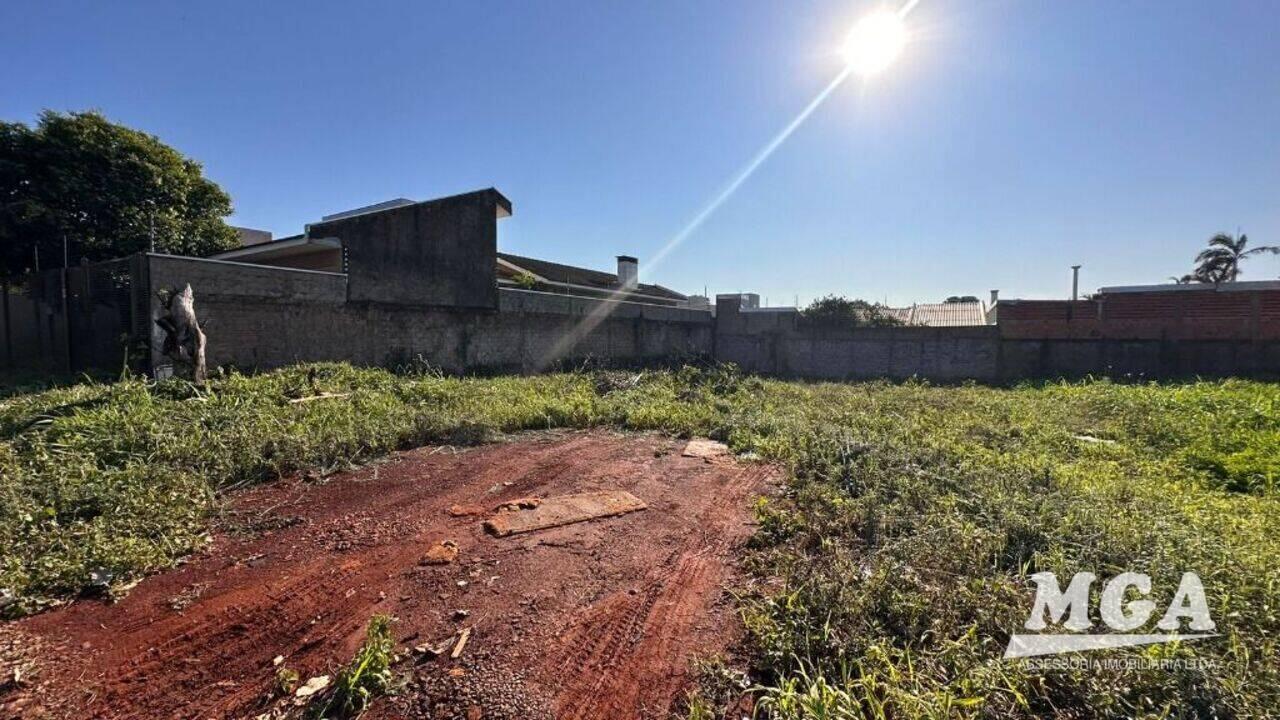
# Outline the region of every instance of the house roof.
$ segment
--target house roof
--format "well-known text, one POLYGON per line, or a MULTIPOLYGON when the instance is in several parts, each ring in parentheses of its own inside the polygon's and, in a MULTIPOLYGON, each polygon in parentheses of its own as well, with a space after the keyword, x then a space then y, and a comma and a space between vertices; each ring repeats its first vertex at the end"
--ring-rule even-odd
MULTIPOLYGON (((550 283, 575 285, 609 291, 622 289, 617 274, 551 262, 502 252, 498 252, 498 258, 550 283)), ((660 285, 641 283, 635 288, 635 293, 670 300, 685 300, 686 296, 660 285)))
POLYGON ((888 308, 889 314, 908 325, 936 327, 975 326, 986 325, 986 312, 983 302, 955 302, 951 303, 939 303, 919 304, 903 308, 888 308))
POLYGON ((314 252, 331 251, 341 251, 341 242, 334 238, 309 238, 303 235, 295 235, 250 245, 214 254, 210 258, 225 260, 256 260, 277 259, 314 252))

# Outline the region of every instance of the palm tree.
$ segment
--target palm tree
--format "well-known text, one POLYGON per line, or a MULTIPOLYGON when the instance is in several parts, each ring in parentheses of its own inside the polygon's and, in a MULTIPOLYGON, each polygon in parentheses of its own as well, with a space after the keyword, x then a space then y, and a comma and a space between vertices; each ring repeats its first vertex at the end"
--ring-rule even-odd
POLYGON ((1208 242, 1208 247, 1197 255, 1196 260, 1198 264, 1193 277, 1200 282, 1235 282, 1241 273, 1240 262, 1247 258, 1262 253, 1280 254, 1280 247, 1272 246, 1260 246, 1247 250, 1248 240, 1247 235, 1241 234, 1236 237, 1223 233, 1217 233, 1208 242))

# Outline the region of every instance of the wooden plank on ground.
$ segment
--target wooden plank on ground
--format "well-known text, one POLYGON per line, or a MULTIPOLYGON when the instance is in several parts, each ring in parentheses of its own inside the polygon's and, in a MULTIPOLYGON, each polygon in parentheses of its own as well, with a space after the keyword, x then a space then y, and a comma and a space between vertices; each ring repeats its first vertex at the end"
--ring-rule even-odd
POLYGON ((575 494, 544 499, 536 507, 514 510, 501 510, 484 523, 486 530, 497 536, 504 536, 565 525, 598 518, 615 516, 646 509, 645 503, 627 492, 618 490, 575 494))

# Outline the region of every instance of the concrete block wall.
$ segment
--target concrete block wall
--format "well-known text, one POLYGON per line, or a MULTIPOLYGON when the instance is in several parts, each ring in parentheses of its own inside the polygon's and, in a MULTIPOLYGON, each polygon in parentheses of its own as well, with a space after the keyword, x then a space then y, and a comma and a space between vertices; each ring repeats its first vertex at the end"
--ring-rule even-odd
MULTIPOLYGON (((349 301, 346 275, 164 256, 151 256, 149 274, 152 288, 192 285, 197 313, 208 336, 207 359, 210 366, 233 365, 247 369, 267 369, 301 361, 338 360, 369 366, 397 366, 419 358, 450 372, 535 372, 589 357, 616 363, 654 362, 712 353, 712 322, 709 312, 503 289, 498 294, 498 307, 495 311, 349 301)), ((169 360, 153 351, 153 365, 169 364, 169 360)), ((153 317, 161 311, 158 300, 152 300, 153 317)))
MULTIPOLYGON (((736 363, 749 372, 821 380, 921 377, 943 382, 967 380, 994 382, 1092 375, 1157 377, 1214 376, 1272 376, 1280 374, 1280 341, 1265 339, 1172 339, 1054 336, 1027 337, 1004 331, 1000 326, 853 328, 811 323, 794 310, 777 311, 747 307, 735 295, 717 298, 717 317, 703 311, 508 289, 498 290, 495 311, 350 300, 347 275, 155 255, 147 257, 151 288, 193 286, 198 314, 209 336, 208 359, 211 366, 231 364, 250 369, 266 369, 301 361, 340 360, 370 366, 395 366, 420 358, 449 372, 537 372, 590 357, 616 363, 663 362, 701 355, 736 363)), ((170 361, 153 352, 153 365, 170 361)), ((152 299, 152 314, 159 313, 158 300, 152 299)))
MULTIPOLYGON (((810 322, 793 310, 777 312, 744 308, 735 296, 720 296, 717 303, 715 358, 736 363, 751 372, 789 377, 830 380, 920 377, 943 382, 966 380, 992 382, 1096 376, 1130 377, 1251 376, 1269 377, 1280 375, 1280 342, 1267 339, 1152 339, 1145 337, 1102 337, 1055 332, 1028 336, 1026 323, 1016 323, 1014 333, 1001 326, 855 328, 810 322)), ((1073 318, 1071 323, 1093 323, 1093 317, 1073 318)))
POLYGON ((716 358, 738 364, 748 371, 790 377, 828 380, 923 377, 944 381, 971 379, 993 381, 999 379, 999 335, 995 327, 953 328, 904 327, 860 328, 809 321, 793 309, 779 311, 746 307, 736 295, 717 297, 716 358))

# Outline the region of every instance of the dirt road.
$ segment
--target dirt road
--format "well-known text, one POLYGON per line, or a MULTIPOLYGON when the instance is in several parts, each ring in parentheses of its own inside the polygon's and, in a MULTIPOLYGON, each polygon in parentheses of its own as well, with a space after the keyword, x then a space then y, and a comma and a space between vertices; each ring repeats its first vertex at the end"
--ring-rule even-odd
POLYGON ((732 579, 734 548, 751 533, 750 500, 767 489, 778 473, 768 466, 740 464, 728 457, 683 457, 684 442, 663 437, 592 432, 536 435, 458 452, 444 448, 421 448, 320 484, 295 479, 240 493, 209 548, 180 568, 146 579, 117 604, 86 600, 9 625, 6 632, 28 648, 38 643, 41 668, 3 703, 21 717, 190 718, 252 717, 268 709, 279 666, 298 671, 302 679, 335 672, 355 651, 372 614, 392 614, 399 647, 452 647, 462 629, 470 628, 469 641, 458 659, 412 655, 396 668, 411 678, 397 697, 377 703, 370 717, 461 717, 664 718, 688 685, 690 659, 726 650, 738 636, 737 621, 723 586, 732 579), (647 510, 508 537, 490 537, 480 527, 488 511, 510 500, 612 489, 626 490, 647 503, 647 510), (439 565, 426 563, 427 549, 444 539, 457 544, 457 560, 439 565), (486 514, 457 515, 481 507, 486 514))

